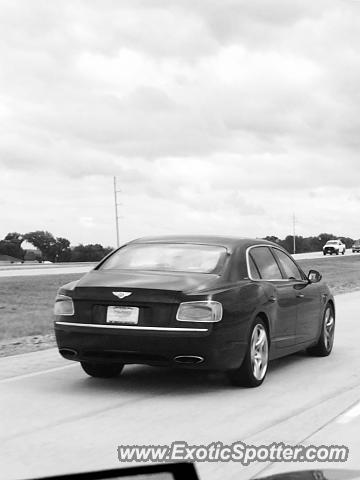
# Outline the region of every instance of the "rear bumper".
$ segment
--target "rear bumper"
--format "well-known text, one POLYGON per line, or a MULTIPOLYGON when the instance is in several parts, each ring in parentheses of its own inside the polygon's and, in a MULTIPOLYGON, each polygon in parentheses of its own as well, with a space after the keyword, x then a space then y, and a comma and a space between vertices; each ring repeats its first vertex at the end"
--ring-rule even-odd
POLYGON ((235 333, 233 328, 227 328, 223 325, 216 329, 200 323, 198 328, 176 328, 138 327, 80 324, 60 320, 55 321, 55 332, 57 344, 60 352, 67 359, 77 361, 89 361, 103 363, 141 364, 210 370, 226 370, 240 367, 246 352, 246 342, 235 341, 240 332, 235 333), (175 358, 181 356, 193 356, 202 359, 197 363, 179 363, 175 358))

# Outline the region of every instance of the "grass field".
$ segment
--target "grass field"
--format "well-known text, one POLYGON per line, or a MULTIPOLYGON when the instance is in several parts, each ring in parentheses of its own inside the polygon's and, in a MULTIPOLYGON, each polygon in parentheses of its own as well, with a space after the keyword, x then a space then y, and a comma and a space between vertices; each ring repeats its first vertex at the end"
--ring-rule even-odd
POLYGON ((53 333, 53 317, 52 313, 54 300, 57 290, 61 285, 80 278, 82 274, 61 274, 57 275, 49 275, 6 277, 0 278, 0 338, 3 340, 32 335, 44 335, 53 333))
POLYGON ((327 283, 334 294, 346 293, 360 289, 360 255, 358 256, 336 256, 332 258, 327 257, 323 258, 307 260, 298 260, 298 263, 304 271, 307 274, 310 269, 315 269, 322 273, 324 279, 327 283))
MULTIPOLYGON (((58 288, 65 283, 81 278, 82 274, 61 274, 57 275, 46 275, 26 277, 0 277, 0 335, 1 341, 0 356, 43 348, 54 345, 53 328, 53 316, 52 312, 55 295, 58 288)), ((358 256, 324 258, 308 260, 299 260, 298 262, 306 273, 311 269, 319 270, 335 295, 360 289, 360 255, 358 256)))

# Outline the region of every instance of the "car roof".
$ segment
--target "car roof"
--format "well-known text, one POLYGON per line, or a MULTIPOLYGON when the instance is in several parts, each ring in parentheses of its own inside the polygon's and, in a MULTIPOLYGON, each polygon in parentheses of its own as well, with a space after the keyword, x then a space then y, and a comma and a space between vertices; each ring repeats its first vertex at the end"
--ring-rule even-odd
POLYGON ((224 236, 210 235, 171 235, 167 236, 145 237, 132 240, 131 244, 136 243, 190 243, 223 246, 229 250, 233 250, 238 247, 243 247, 247 248, 249 246, 261 244, 276 246, 279 246, 272 242, 257 238, 224 236))

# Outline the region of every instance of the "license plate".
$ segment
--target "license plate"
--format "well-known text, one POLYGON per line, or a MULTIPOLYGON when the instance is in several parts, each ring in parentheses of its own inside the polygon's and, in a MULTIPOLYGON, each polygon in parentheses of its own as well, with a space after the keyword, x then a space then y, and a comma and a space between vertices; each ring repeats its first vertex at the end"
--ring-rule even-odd
POLYGON ((117 324, 136 325, 138 324, 139 311, 139 307, 113 306, 109 306, 107 309, 107 315, 106 319, 107 323, 117 324))

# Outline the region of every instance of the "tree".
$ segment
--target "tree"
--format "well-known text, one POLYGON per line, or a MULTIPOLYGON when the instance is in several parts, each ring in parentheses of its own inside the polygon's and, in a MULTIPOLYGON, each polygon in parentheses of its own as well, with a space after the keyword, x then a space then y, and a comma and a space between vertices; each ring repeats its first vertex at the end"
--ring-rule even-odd
POLYGON ((53 236, 50 232, 44 231, 33 231, 35 232, 30 232, 24 235, 24 239, 26 240, 41 251, 44 260, 54 261, 54 256, 53 249, 56 242, 55 238, 53 236))
POLYGON ((15 232, 11 232, 6 235, 4 239, 0 241, 0 254, 9 255, 16 258, 23 259, 25 253, 23 249, 21 248, 21 244, 23 240, 23 236, 19 233, 15 232))
POLYGON ((24 235, 24 239, 26 240, 40 250, 42 254, 44 260, 55 262, 60 261, 68 261, 70 257, 70 243, 67 239, 60 237, 55 238, 50 232, 46 231, 33 231, 35 232, 30 232, 24 235))
POLYGON ((17 232, 11 232, 7 234, 4 239, 5 241, 9 241, 20 246, 24 239, 22 234, 21 234, 17 232))
POLYGON ((267 236, 263 239, 269 241, 270 241, 274 243, 280 243, 281 241, 278 237, 274 236, 267 236))
POLYGON ((346 246, 346 248, 351 248, 354 242, 354 239, 353 239, 349 237, 339 237, 341 240, 346 246))
MULTIPOLYGON (((293 253, 293 243, 294 243, 292 235, 288 235, 284 240, 281 240, 280 245, 290 253, 293 253)), ((297 238, 295 235, 295 240, 296 242, 297 238)))
POLYGON ((98 261, 105 257, 109 253, 113 250, 109 247, 104 248, 101 244, 90 244, 86 245, 80 244, 72 249, 71 256, 71 261, 76 262, 93 262, 98 261))
POLYGON ((335 235, 327 233, 322 233, 317 236, 318 243, 322 246, 328 241, 331 240, 338 238, 335 235))
POLYGON ((60 237, 56 237, 55 242, 55 243, 51 249, 51 254, 54 259, 54 261, 59 262, 63 262, 70 261, 71 256, 70 243, 66 238, 60 237))

